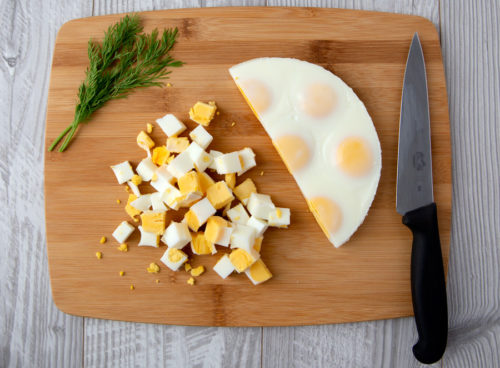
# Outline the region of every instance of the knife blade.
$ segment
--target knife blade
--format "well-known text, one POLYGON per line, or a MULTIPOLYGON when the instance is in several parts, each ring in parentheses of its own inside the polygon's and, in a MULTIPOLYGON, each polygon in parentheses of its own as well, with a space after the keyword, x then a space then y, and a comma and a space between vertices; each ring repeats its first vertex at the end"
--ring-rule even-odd
POLYGON ((411 278, 412 300, 419 341, 412 347, 414 355, 420 362, 428 364, 438 361, 442 356, 446 347, 448 326, 446 290, 442 257, 438 227, 437 210, 433 195, 432 163, 429 108, 427 82, 424 56, 418 34, 414 33, 408 55, 404 77, 401 103, 399 135, 396 195, 396 209, 403 217, 403 223, 412 231, 413 237, 411 261, 411 278))

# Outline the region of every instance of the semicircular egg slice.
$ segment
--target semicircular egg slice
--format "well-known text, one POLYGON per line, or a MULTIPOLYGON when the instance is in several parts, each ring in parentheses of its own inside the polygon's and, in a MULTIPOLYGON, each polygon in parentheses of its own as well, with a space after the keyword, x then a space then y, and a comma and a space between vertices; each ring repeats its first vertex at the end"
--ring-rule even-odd
POLYGON ((315 219, 331 243, 338 247, 347 242, 363 221, 375 196, 381 172, 381 154, 380 143, 373 123, 364 105, 349 86, 331 72, 317 65, 296 59, 282 58, 260 58, 244 62, 229 69, 230 74, 248 103, 272 140, 274 145, 302 192, 315 219))

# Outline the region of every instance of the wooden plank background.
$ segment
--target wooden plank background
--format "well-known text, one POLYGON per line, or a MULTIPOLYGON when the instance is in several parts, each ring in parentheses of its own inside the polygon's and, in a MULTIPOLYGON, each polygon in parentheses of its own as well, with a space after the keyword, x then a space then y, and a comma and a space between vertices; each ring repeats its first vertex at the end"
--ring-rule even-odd
POLYGON ((498 367, 500 363, 500 297, 500 250, 500 136, 499 111, 500 89, 499 41, 500 3, 496 0, 378 0, 310 1, 288 0, 251 1, 131 0, 0 0, 0 199, 4 214, 0 229, 3 239, 0 246, 0 367, 322 367, 419 367, 410 350, 417 336, 412 318, 350 324, 280 328, 211 328, 164 326, 107 321, 68 316, 57 310, 51 299, 46 255, 43 207, 43 140, 49 72, 56 32, 63 23, 73 18, 122 12, 188 7, 236 5, 303 6, 340 7, 421 15, 433 21, 440 32, 448 87, 453 155, 453 204, 452 233, 448 281, 450 331, 448 349, 442 361, 435 367, 498 367))

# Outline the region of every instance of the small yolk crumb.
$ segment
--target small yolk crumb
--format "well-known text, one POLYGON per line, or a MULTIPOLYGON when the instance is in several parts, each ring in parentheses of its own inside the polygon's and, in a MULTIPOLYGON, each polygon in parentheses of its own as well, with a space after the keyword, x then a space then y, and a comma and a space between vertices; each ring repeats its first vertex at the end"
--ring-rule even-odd
POLYGON ((195 281, 193 277, 190 277, 187 281, 188 284, 190 285, 194 285, 195 283, 195 281))
POLYGON ((205 272, 205 270, 204 266, 199 266, 197 267, 192 269, 191 272, 191 276, 199 276, 205 272))
POLYGON ((155 281, 157 284, 161 282, 159 281, 161 280, 157 279, 155 281))
POLYGON ((131 182, 137 186, 141 184, 142 183, 142 179, 141 176, 140 176, 136 174, 132 177, 131 182))
POLYGON ((190 264, 188 263, 186 263, 184 267, 186 272, 189 272, 192 268, 190 264))
POLYGON ((160 271, 160 267, 155 263, 153 263, 155 262, 151 263, 147 269, 148 272, 151 273, 158 273, 160 271))
POLYGON ((120 271, 119 274, 120 276, 124 276, 125 272, 124 271, 120 271))
POLYGON ((167 87, 172 87, 172 84, 171 83, 167 83, 167 87))
POLYGON ((118 248, 117 246, 117 249, 123 252, 128 252, 128 245, 126 243, 122 243, 118 248))
POLYGON ((102 236, 100 240, 101 245, 102 244, 106 243, 107 239, 105 236, 102 236))
POLYGON ((231 127, 234 127, 236 124, 236 122, 232 122, 231 125, 231 127))
POLYGON ((97 258, 97 259, 101 259, 102 257, 102 252, 96 252, 96 254, 95 254, 97 258))
POLYGON ((121 200, 119 199, 117 199, 116 202, 117 204, 121 204, 121 200))
POLYGON ((264 171, 261 171, 260 174, 260 176, 263 176, 264 175, 264 171))
POLYGON ((126 192, 130 192, 130 190, 129 186, 126 186, 124 187, 126 192))
POLYGON ((131 286, 130 284, 130 290, 134 290, 135 288, 136 287, 132 284, 131 286))
POLYGON ((153 125, 149 123, 147 123, 147 133, 152 133, 153 129, 153 125))

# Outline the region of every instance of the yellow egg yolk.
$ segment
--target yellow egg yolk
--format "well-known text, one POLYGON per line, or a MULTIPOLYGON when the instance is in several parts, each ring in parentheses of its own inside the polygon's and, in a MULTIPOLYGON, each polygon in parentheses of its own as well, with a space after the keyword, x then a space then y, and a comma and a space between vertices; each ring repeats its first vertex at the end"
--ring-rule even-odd
POLYGON ((262 82, 258 80, 252 79, 240 81, 237 85, 245 99, 258 119, 259 114, 264 112, 268 109, 271 104, 271 94, 269 90, 266 85, 262 82))
POLYGON ((207 255, 212 254, 213 247, 214 247, 212 243, 209 242, 206 238, 203 232, 197 232, 199 233, 192 234, 192 246, 194 253, 198 254, 199 255, 207 255))
POLYGON ((330 238, 330 234, 335 233, 339 228, 341 224, 342 220, 342 215, 341 211, 339 207, 336 203, 329 199, 324 197, 316 197, 307 201, 311 211, 312 212, 321 228, 327 237, 330 238))
POLYGON ((255 185, 253 181, 249 178, 247 178, 244 182, 235 187, 233 191, 234 195, 241 201, 250 197, 252 192, 253 193, 257 193, 257 190, 255 185))
POLYGON ((271 273, 267 267, 261 259, 259 259, 250 267, 249 272, 252 279, 256 282, 263 282, 271 278, 272 274, 271 273))
POLYGON ((205 272, 205 270, 204 266, 198 266, 198 267, 191 269, 191 276, 199 276, 205 272))
POLYGON ((288 169, 291 173, 295 172, 301 169, 308 164, 311 156, 310 150, 307 144, 303 139, 298 136, 292 135, 285 135, 280 137, 273 142, 276 148, 286 165, 288 169))
POLYGON ((224 228, 228 227, 228 222, 223 218, 219 216, 212 216, 208 219, 205 231, 205 237, 209 242, 213 243, 217 243, 223 235, 224 228))
POLYGON ((252 256, 247 252, 244 250, 240 248, 238 248, 230 253, 229 257, 231 262, 237 271, 240 272, 244 271, 252 264, 254 260, 252 256))
POLYGON ((179 262, 186 256, 185 253, 180 250, 175 248, 170 248, 172 249, 169 249, 168 257, 169 261, 173 263, 177 263, 179 262))
POLYGON ((166 212, 145 212, 140 215, 142 222, 142 226, 145 231, 150 232, 157 234, 163 234, 165 229, 166 217, 166 212))
POLYGON ((340 169, 349 175, 358 177, 367 174, 370 170, 373 164, 373 159, 371 150, 367 144, 363 139, 355 137, 350 137, 343 140, 336 149, 336 157, 335 155, 336 162, 340 169))
POLYGON ((170 153, 166 148, 166 146, 158 146, 153 149, 152 157, 152 161, 157 165, 160 166, 166 163, 168 158, 169 158, 170 153))
POLYGON ((215 209, 220 209, 224 207, 229 203, 231 203, 234 198, 231 191, 228 186, 224 181, 220 181, 211 186, 207 190, 207 194, 206 196, 215 209))
POLYGON ((178 179, 178 183, 179 189, 182 194, 187 194, 191 192, 200 192, 201 194, 202 189, 199 175, 194 171, 190 171, 178 179))
POLYGON ((323 118, 332 112, 337 103, 337 96, 331 87, 321 83, 315 83, 309 85, 299 97, 299 105, 306 114, 315 118, 323 118))
POLYGON ((214 180, 207 174, 204 172, 198 172, 198 177, 202 194, 205 194, 208 188, 209 187, 214 184, 215 184, 214 180))

